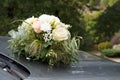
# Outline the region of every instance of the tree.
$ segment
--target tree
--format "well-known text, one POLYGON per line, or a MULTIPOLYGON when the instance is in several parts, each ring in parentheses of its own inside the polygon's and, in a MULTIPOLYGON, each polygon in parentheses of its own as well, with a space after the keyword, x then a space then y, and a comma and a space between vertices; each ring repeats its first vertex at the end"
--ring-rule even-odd
POLYGON ((119 15, 120 11, 120 1, 118 1, 112 6, 107 8, 104 12, 98 19, 98 21, 96 25, 95 26, 96 31, 95 36, 96 38, 97 36, 99 40, 102 41, 106 40, 110 40, 111 38, 114 34, 114 33, 119 31, 120 29, 120 13, 119 15))

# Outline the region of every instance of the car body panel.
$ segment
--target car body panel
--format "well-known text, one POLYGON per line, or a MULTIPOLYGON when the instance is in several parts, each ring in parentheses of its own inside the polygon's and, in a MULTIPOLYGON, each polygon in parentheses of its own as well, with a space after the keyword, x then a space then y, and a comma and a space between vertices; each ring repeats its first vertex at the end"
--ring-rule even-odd
POLYGON ((3 54, 7 55, 16 60, 20 63, 24 65, 30 72, 30 76, 24 80, 120 80, 120 63, 115 63, 117 62, 110 61, 104 58, 98 57, 94 55, 89 54, 83 51, 79 51, 79 53, 78 57, 80 61, 81 62, 75 63, 73 63, 70 65, 65 66, 63 65, 62 64, 56 67, 52 67, 52 68, 46 64, 41 62, 42 61, 34 61, 30 60, 32 61, 27 60, 23 57, 20 57, 20 59, 17 59, 13 57, 10 55, 8 54, 12 53, 7 49, 8 43, 7 41, 11 38, 8 37, 0 37, 0 52, 5 53, 3 54))

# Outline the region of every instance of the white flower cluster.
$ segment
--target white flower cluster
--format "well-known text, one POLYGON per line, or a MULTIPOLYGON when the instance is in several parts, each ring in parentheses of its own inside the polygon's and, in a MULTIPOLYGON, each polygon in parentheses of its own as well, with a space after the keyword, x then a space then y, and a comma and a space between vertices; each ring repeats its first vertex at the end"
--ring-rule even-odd
POLYGON ((49 30, 47 33, 43 34, 45 42, 48 42, 53 39, 53 36, 49 30))
POLYGON ((41 16, 37 18, 33 17, 26 19, 25 22, 21 23, 23 24, 18 27, 20 29, 30 30, 32 28, 35 32, 37 34, 41 34, 43 31, 44 34, 43 35, 45 42, 47 42, 53 39, 53 40, 57 41, 61 41, 66 40, 70 37, 70 31, 69 33, 68 29, 70 26, 71 25, 67 25, 61 22, 59 18, 52 15, 43 14, 42 16, 41 14, 41 16))

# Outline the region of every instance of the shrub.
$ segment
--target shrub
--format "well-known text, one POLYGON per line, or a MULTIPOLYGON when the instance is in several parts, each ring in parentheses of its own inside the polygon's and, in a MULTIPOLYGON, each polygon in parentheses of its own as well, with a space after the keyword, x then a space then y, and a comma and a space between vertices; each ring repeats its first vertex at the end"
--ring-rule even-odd
POLYGON ((106 41, 104 42, 102 42, 98 44, 98 50, 100 50, 100 51, 105 49, 112 48, 112 44, 110 42, 106 41))
POLYGON ((105 49, 101 51, 102 54, 109 57, 116 57, 120 56, 120 49, 105 49))

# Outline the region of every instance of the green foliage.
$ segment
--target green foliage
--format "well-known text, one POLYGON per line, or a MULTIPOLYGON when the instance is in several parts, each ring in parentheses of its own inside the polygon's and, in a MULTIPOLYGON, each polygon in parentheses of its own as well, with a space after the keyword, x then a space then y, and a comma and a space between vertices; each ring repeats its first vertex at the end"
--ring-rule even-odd
POLYGON ((105 49, 112 48, 112 44, 110 42, 106 41, 104 42, 102 42, 98 44, 98 50, 100 50, 100 51, 105 49))
POLYGON ((102 54, 109 57, 116 57, 120 56, 120 49, 105 49, 101 51, 102 54))
POLYGON ((46 53, 47 60, 48 60, 50 65, 59 64, 59 61, 61 63, 68 64, 72 62, 74 62, 78 61, 77 54, 79 49, 80 43, 80 38, 79 37, 75 37, 66 41, 64 41, 61 43, 59 43, 55 45, 51 46, 51 48, 47 54, 46 53))
POLYGON ((2 30, 2 32, 0 32, 1 35, 7 35, 7 32, 12 29, 16 29, 16 25, 20 24, 19 23, 13 24, 11 24, 12 21, 20 19, 24 19, 30 17, 34 15, 35 16, 39 16, 41 14, 50 14, 58 16, 60 19, 66 23, 70 23, 72 25, 76 28, 80 28, 80 18, 79 18, 81 13, 79 9, 80 9, 82 5, 80 4, 82 4, 79 0, 73 1, 75 0, 56 0, 58 1, 54 0, 24 0, 26 1, 22 0, 3 0, 5 1, 0 1, 1 6, 0 9, 1 11, 0 16, 1 14, 0 18, 0 22, 1 26, 0 25, 0 30, 2 30), (73 15, 70 14, 72 13, 73 15))
POLYGON ((108 4, 110 5, 108 6, 112 6, 119 0, 109 0, 108 4))
POLYGON ((111 38, 114 34, 114 33, 119 31, 120 25, 119 27, 120 23, 120 19, 119 21, 120 16, 119 12, 120 14, 120 1, 118 1, 112 6, 107 8, 104 12, 98 19, 97 21, 98 21, 96 25, 95 26, 96 32, 95 33, 95 37, 99 38, 98 39, 97 43, 98 42, 108 40, 112 39, 111 38))
POLYGON ((47 47, 45 48, 44 48, 42 43, 37 39, 34 37, 31 39, 26 37, 30 36, 31 35, 26 35, 26 36, 18 38, 19 39, 11 39, 9 42, 9 47, 16 56, 17 54, 19 58, 20 55, 26 55, 24 56, 29 57, 35 60, 39 60, 42 59, 42 61, 48 62, 50 66, 56 65, 60 63, 69 64, 72 62, 74 62, 78 61, 77 56, 78 51, 80 43, 79 38, 75 38, 75 37, 70 40, 66 41, 61 42, 63 43, 58 43, 47 47))
POLYGON ((91 39, 91 42, 95 43, 97 39, 94 37, 96 31, 95 26, 97 22, 96 19, 104 12, 102 11, 97 11, 89 12, 88 10, 88 13, 84 13, 83 15, 83 19, 85 22, 85 29, 88 34, 86 34, 90 37, 88 38, 91 39))
POLYGON ((118 0, 101 0, 100 3, 101 6, 105 8, 109 7, 114 5, 118 0))
MULTIPOLYGON (((99 15, 100 17, 103 13, 104 12, 104 8, 107 8, 107 6, 102 6, 101 2, 102 3, 104 2, 101 0, 89 0, 88 4, 89 2, 89 6, 87 3, 88 6, 86 6, 86 9, 83 13, 83 17, 82 15, 85 25, 84 23, 85 28, 84 26, 85 31, 84 34, 85 34, 83 38, 84 42, 84 47, 83 44, 81 49, 83 50, 87 48, 88 46, 90 49, 90 45, 91 47, 94 43, 98 43, 99 39, 100 40, 99 36, 96 36, 96 34, 98 30, 96 30, 96 25, 98 18, 99 20, 99 15)), ((106 1, 106 3, 110 2, 112 0, 107 1, 109 2, 106 1)))

